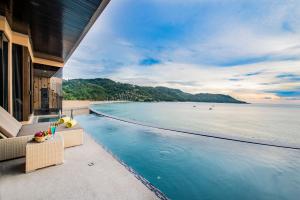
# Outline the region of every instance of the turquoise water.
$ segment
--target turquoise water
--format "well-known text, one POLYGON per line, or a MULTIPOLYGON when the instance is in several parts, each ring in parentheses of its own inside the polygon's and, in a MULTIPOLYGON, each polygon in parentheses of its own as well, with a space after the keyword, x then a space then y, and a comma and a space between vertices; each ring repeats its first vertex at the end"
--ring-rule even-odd
MULTIPOLYGON (((138 126, 94 115, 76 117, 84 128, 101 144, 167 195, 170 199, 299 199, 300 193, 300 151, 234 142, 179 133, 138 126)), ((270 107, 266 108, 261 105, 253 106, 251 110, 248 105, 236 105, 238 111, 233 112, 234 105, 226 105, 216 104, 211 111, 219 114, 210 114, 206 104, 196 104, 196 108, 191 103, 135 103, 115 104, 97 106, 97 109, 108 114, 144 122, 193 130, 208 131, 216 130, 223 134, 230 134, 230 130, 240 130, 232 134, 238 135, 240 131, 243 137, 250 137, 250 129, 255 130, 253 137, 291 142, 290 137, 294 137, 294 143, 298 142, 299 136, 296 129, 300 130, 295 117, 299 111, 298 107, 270 107), (193 111, 198 108, 198 112, 209 113, 207 117, 196 120, 190 117, 205 115, 193 111), (281 128, 279 118, 289 122, 289 128, 281 128), (277 130, 272 135, 272 119, 274 125, 281 129, 281 135, 277 130), (217 128, 221 120, 223 124, 224 133, 217 128), (263 130, 260 120, 269 121, 263 130), (261 137, 260 132, 269 132, 261 137), (246 116, 249 122, 242 122, 246 116), (202 124, 212 124, 213 127, 206 126, 202 124), (238 124, 247 124, 246 128, 238 124), (235 113, 233 117, 227 113, 235 113), (256 130, 255 123, 260 129, 256 130), (192 124, 199 121, 199 125, 192 124), (249 131, 243 133, 244 128, 249 131), (281 113, 280 117, 274 115, 281 113), (163 114, 157 117, 157 113, 163 114), (290 114, 289 118, 283 118, 290 114), (237 125, 239 128, 231 127, 237 125), (250 117, 255 116, 256 120, 250 117), (272 117, 267 119, 267 115, 272 117), (169 116, 169 121, 165 116, 169 116), (242 113, 240 117, 237 116, 242 113)))
POLYGON ((54 122, 58 121, 59 117, 39 117, 38 120, 38 122, 54 122))

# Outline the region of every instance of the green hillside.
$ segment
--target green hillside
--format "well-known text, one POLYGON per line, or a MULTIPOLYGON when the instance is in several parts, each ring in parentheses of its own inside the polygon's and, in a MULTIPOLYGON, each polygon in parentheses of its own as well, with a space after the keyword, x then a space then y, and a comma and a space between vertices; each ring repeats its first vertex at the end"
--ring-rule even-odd
POLYGON ((230 103, 246 103, 235 99, 230 96, 221 94, 209 94, 207 93, 191 94, 183 92, 181 90, 164 87, 146 87, 122 83, 116 82, 109 79, 95 78, 97 79, 81 79, 63 80, 63 92, 65 100, 93 100, 97 101, 106 100, 117 100, 140 101, 178 101, 201 102, 230 103))

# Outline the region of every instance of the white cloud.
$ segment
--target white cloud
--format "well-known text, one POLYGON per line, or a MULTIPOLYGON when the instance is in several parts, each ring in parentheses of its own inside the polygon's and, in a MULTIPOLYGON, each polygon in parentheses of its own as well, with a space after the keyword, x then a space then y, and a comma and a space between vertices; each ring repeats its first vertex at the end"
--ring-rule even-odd
POLYGON ((110 77, 118 81, 141 85, 162 86, 177 88, 187 92, 196 93, 202 92, 217 93, 223 93, 235 96, 235 97, 250 101, 256 101, 259 99, 266 99, 270 98, 275 99, 279 99, 279 97, 266 91, 281 90, 300 87, 300 82, 289 82, 285 83, 278 79, 276 76, 283 73, 291 73, 300 75, 300 62, 291 61, 289 62, 272 62, 255 64, 222 68, 215 66, 204 66, 188 64, 174 63, 159 64, 148 68, 141 68, 138 66, 127 66, 120 69, 110 77), (250 76, 245 75, 258 72, 258 70, 261 74, 250 76), (235 81, 229 79, 239 79, 235 81), (194 83, 192 84, 185 84, 187 83, 194 83))

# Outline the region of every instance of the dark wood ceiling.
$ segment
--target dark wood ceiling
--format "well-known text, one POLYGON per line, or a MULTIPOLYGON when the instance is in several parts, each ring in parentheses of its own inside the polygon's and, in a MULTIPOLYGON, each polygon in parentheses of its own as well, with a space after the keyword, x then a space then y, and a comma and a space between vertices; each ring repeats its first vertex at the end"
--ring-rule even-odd
POLYGON ((46 65, 38 64, 35 63, 33 66, 34 66, 34 68, 33 72, 35 77, 45 77, 50 78, 54 76, 56 74, 60 74, 61 76, 61 77, 58 78, 62 78, 62 77, 62 74, 57 72, 60 71, 61 71, 62 68, 54 67, 46 65))
POLYGON ((67 60, 85 34, 96 19, 101 13, 110 0, 0 0, 0 15, 5 16, 8 22, 14 31, 30 35, 34 53, 35 56, 54 60, 63 62, 67 60))

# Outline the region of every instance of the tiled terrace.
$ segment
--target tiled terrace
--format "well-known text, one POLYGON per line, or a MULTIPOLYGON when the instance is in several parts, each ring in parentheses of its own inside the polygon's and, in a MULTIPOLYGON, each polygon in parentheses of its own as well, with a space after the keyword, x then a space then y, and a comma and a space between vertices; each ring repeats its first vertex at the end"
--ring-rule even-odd
POLYGON ((121 164, 116 160, 99 145, 87 134, 85 134, 84 145, 71 148, 65 149, 65 160, 63 165, 54 166, 42 169, 26 174, 24 172, 24 168, 25 158, 22 158, 8 161, 0 162, 0 200, 27 199, 53 199, 57 200, 64 199, 114 199, 112 200, 123 199, 138 200, 157 199, 156 195, 143 184, 121 164))

